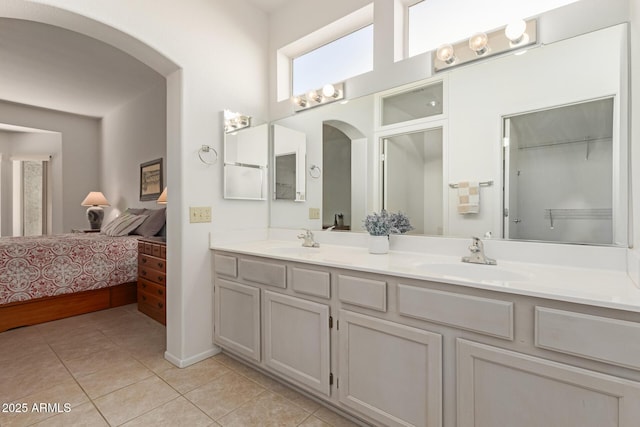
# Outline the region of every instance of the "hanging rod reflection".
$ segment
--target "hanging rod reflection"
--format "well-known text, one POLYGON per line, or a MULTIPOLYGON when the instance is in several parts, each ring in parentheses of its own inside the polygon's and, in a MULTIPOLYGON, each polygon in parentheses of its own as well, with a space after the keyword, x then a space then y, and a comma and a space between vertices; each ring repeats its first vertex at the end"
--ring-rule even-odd
MULTIPOLYGON (((478 185, 482 187, 487 187, 493 185, 493 180, 490 180, 486 181, 478 182, 478 185)), ((450 188, 457 188, 459 187, 459 183, 450 183, 448 184, 450 188)))
POLYGON ((562 145, 578 143, 583 143, 607 141, 611 141, 613 137, 608 137, 594 138, 586 137, 584 138, 571 140, 552 142, 544 143, 537 145, 530 145, 518 147, 519 150, 542 148, 562 145))
POLYGON ((547 219, 612 219, 612 208, 579 208, 577 209, 544 209, 544 218, 547 219))

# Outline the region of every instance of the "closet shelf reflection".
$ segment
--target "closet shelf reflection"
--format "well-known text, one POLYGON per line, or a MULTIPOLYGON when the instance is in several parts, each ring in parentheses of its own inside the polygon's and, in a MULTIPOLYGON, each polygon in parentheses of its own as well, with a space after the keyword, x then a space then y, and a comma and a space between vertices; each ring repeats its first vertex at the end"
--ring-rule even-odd
POLYGON ((550 220, 550 227, 554 229, 554 221, 559 220, 612 220, 612 208, 575 208, 573 209, 545 209, 544 218, 550 220))

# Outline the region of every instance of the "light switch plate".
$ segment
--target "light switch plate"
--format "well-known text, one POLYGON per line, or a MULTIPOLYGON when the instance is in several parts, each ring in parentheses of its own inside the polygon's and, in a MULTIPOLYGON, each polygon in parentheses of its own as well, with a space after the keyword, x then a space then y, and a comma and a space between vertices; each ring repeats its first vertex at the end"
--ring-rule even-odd
POLYGON ((211 223, 211 207, 189 207, 189 215, 190 223, 211 223))
POLYGON ((309 219, 320 219, 320 208, 309 208, 309 219))

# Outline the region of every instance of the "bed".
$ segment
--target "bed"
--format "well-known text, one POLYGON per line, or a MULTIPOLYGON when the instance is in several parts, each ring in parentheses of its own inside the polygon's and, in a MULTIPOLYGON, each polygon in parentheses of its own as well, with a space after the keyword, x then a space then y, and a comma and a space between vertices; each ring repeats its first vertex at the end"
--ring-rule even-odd
POLYGON ((74 233, 49 236, 11 237, 0 238, 0 332, 18 327, 36 324, 132 303, 137 302, 138 239, 166 235, 166 208, 157 209, 129 208, 101 228, 101 233, 74 233))
POLYGON ((8 237, 0 239, 0 332, 22 326, 31 325, 135 302, 137 273, 138 237, 132 236, 113 237, 95 233, 72 233, 52 236, 8 237))
POLYGON ((72 233, 51 236, 9 237, 0 239, 0 332, 13 328, 45 322, 135 302, 136 296, 138 241, 139 236, 128 236, 113 237, 97 233, 72 233))

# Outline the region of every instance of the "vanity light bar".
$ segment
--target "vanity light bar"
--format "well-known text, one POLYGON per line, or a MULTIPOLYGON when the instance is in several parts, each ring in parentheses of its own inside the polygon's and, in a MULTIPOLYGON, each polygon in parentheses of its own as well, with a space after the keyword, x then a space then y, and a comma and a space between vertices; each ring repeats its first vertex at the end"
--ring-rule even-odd
POLYGON ((537 43, 537 22, 534 18, 527 21, 522 20, 509 24, 504 28, 487 33, 476 33, 467 40, 453 44, 446 44, 439 47, 432 55, 433 68, 435 72, 441 71, 456 66, 481 59, 520 49, 537 43))
POLYGON ((224 110, 224 133, 231 133, 251 126, 251 116, 242 115, 241 113, 233 112, 229 110, 224 110))
POLYGON ((292 100, 294 107, 294 111, 297 112, 334 102, 345 98, 344 82, 341 83, 329 84, 320 89, 312 90, 305 94, 301 95, 297 95, 292 98, 292 100))

